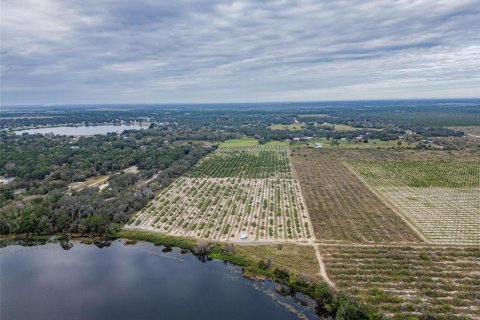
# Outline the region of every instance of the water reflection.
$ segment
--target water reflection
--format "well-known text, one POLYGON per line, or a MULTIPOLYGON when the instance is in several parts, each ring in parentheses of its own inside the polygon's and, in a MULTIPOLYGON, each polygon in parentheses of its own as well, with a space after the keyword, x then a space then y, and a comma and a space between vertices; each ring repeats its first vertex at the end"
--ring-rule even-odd
POLYGON ((200 264, 197 258, 176 248, 157 247, 146 243, 127 245, 117 241, 108 247, 71 243, 51 244, 33 247, 10 246, 0 249, 1 285, 1 319, 205 319, 281 319, 316 318, 312 307, 304 306, 290 296, 282 296, 274 290, 276 284, 270 281, 256 282, 244 278, 239 267, 216 260, 200 264))

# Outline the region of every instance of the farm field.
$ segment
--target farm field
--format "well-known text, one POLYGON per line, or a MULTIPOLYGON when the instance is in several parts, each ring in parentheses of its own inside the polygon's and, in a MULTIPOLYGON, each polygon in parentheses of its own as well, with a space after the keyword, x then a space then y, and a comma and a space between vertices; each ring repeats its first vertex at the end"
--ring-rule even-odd
POLYGON ((395 206, 404 215, 432 242, 447 244, 480 244, 480 161, 382 161, 380 162, 349 162, 350 166, 355 170, 387 201, 395 206))
POLYGON ((287 148, 280 146, 254 146, 250 147, 223 147, 210 154, 184 176, 173 183, 133 218, 129 225, 130 228, 161 231, 168 234, 222 240, 239 240, 241 235, 246 235, 251 240, 275 241, 280 240, 307 240, 313 238, 311 225, 298 182, 292 175, 287 148))
POLYGON ((382 157, 384 153, 374 152, 364 153, 353 150, 324 150, 296 149, 292 154, 292 160, 302 188, 315 233, 317 239, 329 242, 353 242, 364 243, 387 242, 418 242, 422 239, 387 205, 370 190, 363 182, 342 163, 343 159, 354 156, 374 157, 382 157))
POLYGON ((407 319, 412 316, 432 315, 432 319, 443 318, 447 319, 464 318, 480 319, 480 248, 474 247, 392 246, 339 246, 321 245, 320 249, 329 277, 339 289, 358 295, 365 301, 397 319, 407 319))

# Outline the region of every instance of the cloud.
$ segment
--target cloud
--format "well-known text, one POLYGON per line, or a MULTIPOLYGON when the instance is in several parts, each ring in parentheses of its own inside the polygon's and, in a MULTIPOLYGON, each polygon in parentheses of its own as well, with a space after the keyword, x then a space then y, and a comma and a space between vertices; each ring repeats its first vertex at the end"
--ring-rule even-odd
POLYGON ((312 1, 307 0, 237 1, 233 2, 202 0, 180 1, 157 1, 149 0, 126 2, 91 0, 81 1, 41 0, 3 0, 1 10, 1 104, 57 103, 205 102, 275 100, 308 100, 437 97, 472 97, 479 94, 470 88, 480 87, 480 5, 477 1, 312 1))

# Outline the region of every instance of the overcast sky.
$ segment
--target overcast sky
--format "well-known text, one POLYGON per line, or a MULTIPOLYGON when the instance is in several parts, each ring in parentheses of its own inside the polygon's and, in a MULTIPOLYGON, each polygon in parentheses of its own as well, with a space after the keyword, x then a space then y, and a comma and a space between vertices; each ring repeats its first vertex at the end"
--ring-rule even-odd
POLYGON ((291 101, 400 98, 480 97, 480 0, 394 1, 261 1, 257 0, 232 2, 201 0, 197 1, 137 0, 133 1, 73 0, 1 0, 1 104, 124 103, 291 101))

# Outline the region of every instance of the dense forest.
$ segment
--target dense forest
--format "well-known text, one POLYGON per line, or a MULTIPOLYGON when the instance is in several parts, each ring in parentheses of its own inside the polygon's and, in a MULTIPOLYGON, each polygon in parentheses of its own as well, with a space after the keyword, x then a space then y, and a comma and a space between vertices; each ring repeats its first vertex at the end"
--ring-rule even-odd
POLYGON ((195 163, 213 149, 199 144, 170 144, 164 137, 153 130, 150 134, 134 132, 125 132, 121 135, 113 134, 77 138, 64 136, 18 135, 1 134, 0 149, 0 176, 15 177, 10 183, 0 185, 0 234, 19 233, 49 234, 61 232, 78 233, 100 233, 111 232, 128 220, 133 212, 142 208, 152 197, 154 193, 191 168, 195 163), (69 184, 99 176, 107 176, 108 188, 89 187, 78 190, 69 188, 69 184), (136 167, 135 173, 125 172, 128 167, 136 167))

